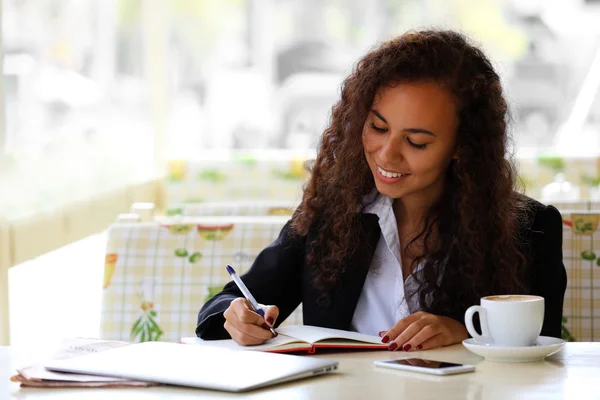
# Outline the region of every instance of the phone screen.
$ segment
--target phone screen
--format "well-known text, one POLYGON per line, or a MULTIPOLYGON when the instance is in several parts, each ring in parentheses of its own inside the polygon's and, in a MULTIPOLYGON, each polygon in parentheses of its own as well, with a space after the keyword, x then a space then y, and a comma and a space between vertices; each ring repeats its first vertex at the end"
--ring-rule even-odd
POLYGON ((438 361, 426 360, 418 358, 410 358, 408 359, 388 360, 384 362, 390 364, 413 366, 434 369, 440 369, 463 366, 462 364, 443 362, 438 361))

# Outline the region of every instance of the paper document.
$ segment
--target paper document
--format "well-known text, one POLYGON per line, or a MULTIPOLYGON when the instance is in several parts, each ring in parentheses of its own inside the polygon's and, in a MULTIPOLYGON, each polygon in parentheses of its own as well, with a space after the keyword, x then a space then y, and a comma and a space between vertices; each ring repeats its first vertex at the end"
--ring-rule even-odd
MULTIPOLYGON (((154 386, 158 384, 148 382, 136 381, 125 379, 92 375, 65 373, 50 371, 39 365, 33 365, 17 369, 17 375, 10 378, 14 382, 20 382, 22 386, 47 387, 116 387, 135 386, 139 387, 154 386)), ((100 352, 111 349, 122 347, 131 344, 127 342, 82 338, 73 338, 69 339, 65 339, 61 342, 57 351, 52 357, 52 359, 66 359, 90 353, 100 352)))

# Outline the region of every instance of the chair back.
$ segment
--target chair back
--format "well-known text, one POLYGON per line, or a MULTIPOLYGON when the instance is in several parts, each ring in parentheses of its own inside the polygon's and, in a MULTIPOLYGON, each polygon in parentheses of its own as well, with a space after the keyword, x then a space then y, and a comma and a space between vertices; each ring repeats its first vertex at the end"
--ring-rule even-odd
POLYGON ((219 201, 215 202, 187 203, 170 207, 167 211, 167 215, 172 216, 178 215, 187 217, 210 216, 291 216, 298 204, 297 202, 281 200, 276 201, 243 201, 225 202, 219 201))
POLYGON ((593 211, 561 210, 563 221, 563 259, 567 273, 568 281, 563 310, 564 321, 563 326, 563 338, 579 341, 600 341, 600 231, 599 227, 600 215, 600 209, 593 211))
MULTIPOLYGON (((105 339, 136 341, 179 341, 182 337, 194 335, 198 312, 204 303, 221 290, 230 279, 224 266, 231 263, 241 275, 247 271, 259 253, 277 238, 288 217, 201 217, 197 218, 167 218, 157 219, 153 222, 114 223, 109 229, 104 274, 101 325, 101 337, 105 339)), ((300 307, 284 323, 302 324, 302 316, 300 307)))

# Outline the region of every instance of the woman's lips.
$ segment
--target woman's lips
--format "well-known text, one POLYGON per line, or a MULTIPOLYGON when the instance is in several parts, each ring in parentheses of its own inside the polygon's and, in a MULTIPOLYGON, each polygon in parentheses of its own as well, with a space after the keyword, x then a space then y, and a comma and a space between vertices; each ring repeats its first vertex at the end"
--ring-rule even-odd
POLYGON ((403 179, 404 179, 411 175, 407 173, 391 172, 386 170, 377 165, 377 173, 376 175, 378 179, 385 183, 394 183, 398 182, 403 179))

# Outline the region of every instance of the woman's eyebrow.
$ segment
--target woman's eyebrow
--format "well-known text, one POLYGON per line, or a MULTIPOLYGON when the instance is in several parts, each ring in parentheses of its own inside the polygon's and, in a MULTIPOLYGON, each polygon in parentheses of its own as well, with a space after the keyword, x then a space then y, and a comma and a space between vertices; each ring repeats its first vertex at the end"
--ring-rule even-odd
MULTIPOLYGON (((428 130, 421 128, 406 128, 402 130, 404 132, 416 134, 425 134, 436 137, 434 136, 437 136, 432 132, 428 130)), ((387 120, 376 110, 374 109, 369 110, 377 117, 382 121, 387 124, 388 124, 387 120)))
POLYGON ((425 134, 436 137, 435 136, 435 134, 428 130, 420 128, 406 128, 402 131, 409 133, 425 134))
POLYGON ((387 124, 387 120, 376 110, 375 109, 371 109, 371 112, 381 120, 385 123, 387 124))

